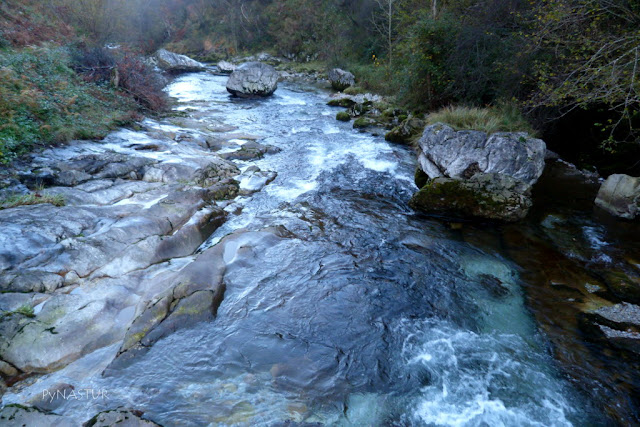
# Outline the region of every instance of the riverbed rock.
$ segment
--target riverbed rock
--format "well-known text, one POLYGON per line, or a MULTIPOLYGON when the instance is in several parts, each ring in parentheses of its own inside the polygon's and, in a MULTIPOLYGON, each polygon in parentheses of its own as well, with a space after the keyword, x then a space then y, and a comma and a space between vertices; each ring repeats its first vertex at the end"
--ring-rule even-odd
POLYGON ((347 71, 343 70, 339 68, 335 68, 330 70, 328 74, 328 78, 333 88, 338 91, 343 91, 347 88, 355 84, 355 76, 351 73, 347 71))
POLYGON ((581 326, 591 339, 604 340, 614 347, 624 350, 640 354, 640 306, 623 302, 615 305, 600 307, 584 314, 581 319, 581 326))
POLYGON ((272 95, 276 90, 279 77, 278 73, 272 66, 258 62, 247 62, 238 67, 231 74, 226 86, 228 92, 235 96, 242 97, 264 97, 272 95))
POLYGON ((204 321, 213 319, 223 298, 225 290, 224 276, 227 270, 235 264, 242 265, 250 260, 253 253, 262 251, 280 241, 282 233, 278 231, 265 230, 258 232, 236 232, 226 237, 216 245, 201 253, 196 260, 177 272, 158 278, 154 286, 154 291, 143 298, 137 309, 135 318, 127 332, 117 357, 105 371, 106 376, 112 370, 127 366, 133 359, 147 351, 155 342, 179 329, 204 321))
POLYGON ((142 419, 143 412, 135 410, 123 408, 119 408, 113 410, 105 411, 98 414, 81 426, 86 427, 111 427, 115 426, 122 427, 161 427, 153 421, 142 419))
POLYGON ((219 72, 223 74, 231 74, 237 68, 236 65, 230 62, 226 61, 222 60, 224 61, 219 61, 217 65, 219 72))
POLYGON ((640 177, 633 177, 622 174, 613 174, 607 178, 600 188, 595 203, 599 207, 611 214, 618 217, 626 219, 633 219, 638 215, 640 202, 640 177))
POLYGON ((279 152, 279 148, 261 144, 254 141, 250 141, 241 145, 239 150, 220 154, 220 157, 227 160, 237 160, 246 161, 260 159, 266 154, 279 152))
POLYGON ((273 181, 277 176, 277 172, 267 171, 261 171, 258 167, 252 166, 243 172, 240 176, 240 195, 250 195, 262 190, 267 185, 273 181))
POLYGON ((516 221, 525 217, 531 205, 531 201, 525 184, 507 175, 497 174, 477 174, 468 180, 440 177, 432 180, 417 192, 410 201, 410 206, 416 209, 443 216, 483 218, 506 221, 516 221))
POLYGON ((160 49, 155 53, 154 58, 157 62, 158 67, 168 72, 173 73, 196 72, 205 70, 205 65, 186 56, 168 51, 164 49, 160 49))
POLYGON ((75 427, 76 424, 64 417, 58 415, 45 413, 35 408, 27 407, 19 405, 6 405, 0 412, 0 424, 9 427, 29 427, 33 426, 42 427, 75 427))

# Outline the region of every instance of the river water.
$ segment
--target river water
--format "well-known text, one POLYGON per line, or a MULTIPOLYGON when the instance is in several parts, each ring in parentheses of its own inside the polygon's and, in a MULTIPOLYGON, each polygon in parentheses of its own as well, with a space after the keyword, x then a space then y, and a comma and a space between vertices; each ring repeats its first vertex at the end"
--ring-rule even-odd
MULTIPOLYGON (((167 90, 180 101, 179 108, 197 110, 202 117, 240 127, 238 132, 263 136, 261 142, 283 149, 252 164, 279 174, 264 190, 235 204, 228 221, 211 236, 201 250, 216 244, 223 237, 240 229, 257 230, 275 226, 286 229, 289 236, 257 256, 257 260, 229 269, 225 277, 227 291, 214 321, 183 329, 161 340, 129 366, 103 376, 98 369, 75 387, 107 390, 109 401, 69 401, 55 411, 84 421, 101 409, 123 406, 139 408, 149 418, 165 426, 236 425, 276 425, 403 426, 439 425, 462 426, 530 426, 601 425, 608 421, 559 368, 550 351, 547 335, 542 334, 524 300, 522 269, 489 242, 498 233, 485 229, 488 242, 470 242, 445 222, 418 215, 406 205, 414 191, 415 155, 406 147, 389 144, 380 137, 354 131, 349 123, 335 121, 336 109, 327 106, 329 91, 309 84, 283 83, 273 97, 262 100, 235 100, 226 95, 224 77, 203 73, 179 77, 167 90)), ((118 346, 98 351, 90 356, 97 360, 116 351, 118 346)), ((70 372, 62 372, 52 375, 59 382, 70 372)))

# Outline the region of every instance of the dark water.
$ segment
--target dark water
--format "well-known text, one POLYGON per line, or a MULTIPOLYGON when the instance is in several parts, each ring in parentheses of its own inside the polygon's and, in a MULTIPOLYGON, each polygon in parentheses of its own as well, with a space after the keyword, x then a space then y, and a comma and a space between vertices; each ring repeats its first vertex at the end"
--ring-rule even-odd
MULTIPOLYGON (((525 293, 527 271, 510 260, 502 229, 474 225, 454 231, 446 223, 414 214, 406 205, 413 192, 414 155, 406 148, 387 144, 382 138, 361 134, 333 118, 337 110, 326 106, 328 93, 320 88, 285 84, 268 100, 234 101, 224 91, 225 78, 205 74, 182 76, 169 90, 186 105, 208 113, 202 116, 239 126, 239 131, 266 136, 263 142, 280 147, 283 151, 256 162, 263 169, 278 171, 278 178, 261 192, 240 203, 242 207, 201 249, 216 244, 223 236, 240 229, 259 230, 269 226, 285 227, 289 236, 249 261, 230 265, 225 280, 228 289, 215 321, 177 332, 155 344, 150 351, 128 367, 102 378, 97 371, 83 381, 87 386, 109 390, 109 402, 70 402, 55 411, 85 420, 103 407, 134 406, 162 425, 277 425, 286 421, 352 426, 514 426, 602 425, 608 422, 606 417, 561 369, 553 357, 552 346, 527 307, 525 293)), ((45 381, 63 381, 69 370, 55 374, 45 381)), ((92 356, 99 359, 115 349, 107 349, 92 356)))

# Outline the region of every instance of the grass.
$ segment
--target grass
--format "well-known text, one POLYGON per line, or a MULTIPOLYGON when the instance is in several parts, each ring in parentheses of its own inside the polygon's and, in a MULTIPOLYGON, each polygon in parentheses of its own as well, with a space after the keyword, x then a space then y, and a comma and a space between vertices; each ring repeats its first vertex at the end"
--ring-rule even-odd
POLYGON ((33 307, 25 304, 17 308, 16 310, 12 311, 6 311, 1 314, 0 317, 4 317, 9 316, 16 314, 20 314, 25 316, 31 318, 35 317, 35 315, 33 307))
POLYGON ((21 206, 41 204, 45 204, 48 203, 60 207, 65 205, 65 201, 63 195, 52 195, 45 193, 35 192, 33 193, 11 197, 4 200, 0 200, 0 210, 21 206))
POLYGON ((481 108, 458 106, 454 106, 446 107, 432 113, 427 116, 427 124, 432 124, 440 122, 445 123, 457 130, 477 130, 487 132, 489 134, 502 131, 509 132, 516 132, 520 131, 528 133, 535 136, 536 132, 522 115, 516 107, 503 105, 505 106, 501 106, 481 108))

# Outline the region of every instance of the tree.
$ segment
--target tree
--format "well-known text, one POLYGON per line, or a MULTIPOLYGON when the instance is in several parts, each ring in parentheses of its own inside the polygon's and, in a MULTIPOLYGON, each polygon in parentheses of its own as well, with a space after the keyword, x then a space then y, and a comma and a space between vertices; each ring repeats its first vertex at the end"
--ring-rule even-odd
POLYGON ((640 4, 617 0, 556 0, 546 1, 537 10, 537 18, 532 36, 533 47, 539 58, 536 69, 537 75, 537 89, 531 99, 531 107, 548 106, 558 107, 565 113, 576 108, 588 108, 598 105, 604 105, 618 117, 601 126, 608 131, 610 139, 621 137, 620 129, 632 136, 638 131, 640 119, 638 112, 640 105, 640 4))
POLYGON ((387 57, 389 69, 393 66, 393 50, 396 39, 396 25, 397 17, 396 15, 398 7, 402 0, 375 0, 378 7, 377 13, 374 14, 371 20, 375 29, 385 40, 387 47, 387 57))

